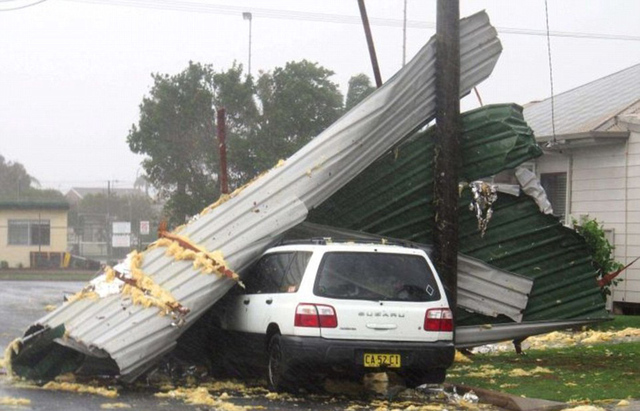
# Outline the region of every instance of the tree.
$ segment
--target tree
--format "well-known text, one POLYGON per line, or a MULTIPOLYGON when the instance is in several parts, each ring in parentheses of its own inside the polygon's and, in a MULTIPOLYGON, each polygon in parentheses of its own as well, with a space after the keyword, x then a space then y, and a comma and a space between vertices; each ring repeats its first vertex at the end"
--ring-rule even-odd
POLYGON ((25 168, 21 163, 6 161, 4 157, 0 154, 0 200, 7 201, 65 201, 64 195, 57 190, 49 189, 41 189, 30 186, 33 184, 39 186, 39 182, 35 178, 28 174, 25 168))
POLYGON ((375 87, 371 84, 371 80, 367 75, 363 74, 358 74, 350 78, 348 85, 348 89, 345 106, 345 111, 349 110, 355 106, 363 100, 374 91, 375 91, 375 87))
POLYGON ((284 68, 277 67, 272 73, 262 73, 258 79, 256 93, 262 106, 262 115, 258 132, 253 145, 256 171, 266 170, 276 164, 278 160, 289 157, 330 125, 341 115, 343 98, 336 83, 328 79, 335 73, 317 64, 304 60, 300 62, 288 62, 284 68))
POLYGON ((212 71, 210 67, 190 62, 188 67, 182 72, 174 76, 153 74, 154 84, 148 97, 144 97, 140 107, 140 119, 138 125, 132 125, 127 140, 131 150, 136 153, 147 155, 142 164, 147 176, 154 186, 164 191, 168 198, 166 206, 171 220, 175 223, 184 222, 184 218, 195 213, 217 198, 219 191, 217 178, 218 166, 218 152, 214 137, 212 71))
POLYGON ((166 209, 173 223, 182 223, 186 215, 193 215, 219 196, 219 154, 215 131, 215 113, 213 107, 225 107, 227 115, 228 168, 231 188, 238 187, 261 172, 275 165, 279 159, 287 158, 336 120, 342 112, 342 97, 337 85, 330 80, 333 72, 314 63, 304 61, 287 63, 284 68, 278 67, 272 72, 261 73, 255 83, 252 76, 244 76, 241 64, 235 64, 227 71, 217 73, 209 66, 191 62, 183 72, 173 76, 153 74, 154 84, 148 97, 144 97, 140 109, 140 122, 131 128, 127 139, 132 152, 148 155, 142 163, 150 182, 168 197, 166 209))

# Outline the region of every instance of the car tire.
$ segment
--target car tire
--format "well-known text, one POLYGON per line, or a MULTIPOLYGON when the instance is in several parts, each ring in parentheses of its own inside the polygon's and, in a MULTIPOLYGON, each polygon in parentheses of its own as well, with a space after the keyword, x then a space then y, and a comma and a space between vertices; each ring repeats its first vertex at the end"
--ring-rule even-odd
POLYGON ((446 369, 440 368, 436 369, 431 369, 427 370, 419 369, 407 370, 404 374, 405 381, 405 385, 409 388, 415 388, 421 385, 426 384, 441 384, 445 381, 446 377, 446 369))
POLYGON ((275 334, 271 339, 268 346, 268 357, 267 378, 269 389, 276 392, 285 391, 291 391, 295 388, 290 377, 289 368, 282 349, 281 338, 279 334, 275 334))

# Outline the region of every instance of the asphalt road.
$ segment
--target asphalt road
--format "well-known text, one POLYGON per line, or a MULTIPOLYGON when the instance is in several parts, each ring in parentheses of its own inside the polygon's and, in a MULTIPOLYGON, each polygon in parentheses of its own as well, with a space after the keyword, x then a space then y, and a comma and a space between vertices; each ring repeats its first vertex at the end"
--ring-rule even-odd
MULTIPOLYGON (((126 386, 113 382, 118 389, 118 398, 109 398, 97 395, 62 391, 51 391, 33 387, 29 388, 13 383, 0 371, 0 410, 45 410, 50 411, 101 410, 108 409, 116 404, 135 410, 175 410, 216 409, 206 406, 186 405, 183 401, 169 398, 159 398, 153 395, 158 392, 166 392, 167 388, 160 388, 161 384, 148 384, 140 382, 134 386, 126 386), (30 405, 16 407, 1 403, 5 397, 30 399, 30 405)), ((380 402, 391 399, 398 403, 409 401, 417 405, 424 405, 427 400, 424 395, 413 395, 413 397, 399 397, 395 395, 400 391, 396 385, 385 383, 366 388, 353 382, 333 382, 333 387, 344 394, 331 394, 326 392, 318 394, 276 395, 267 391, 263 382, 255 381, 230 382, 235 388, 208 389, 216 399, 225 392, 230 396, 226 401, 236 405, 247 406, 258 406, 264 409, 283 410, 343 410, 355 405, 365 409, 376 409, 379 405, 392 407, 393 403, 380 402)), ((78 282, 4 281, 0 281, 0 358, 6 346, 14 339, 24 334, 27 328, 40 318, 47 314, 46 306, 62 304, 64 294, 78 292, 86 283, 78 282)), ((451 411, 457 408, 441 400, 429 400, 430 403, 444 406, 451 411)), ((221 382, 209 379, 208 384, 221 382)))

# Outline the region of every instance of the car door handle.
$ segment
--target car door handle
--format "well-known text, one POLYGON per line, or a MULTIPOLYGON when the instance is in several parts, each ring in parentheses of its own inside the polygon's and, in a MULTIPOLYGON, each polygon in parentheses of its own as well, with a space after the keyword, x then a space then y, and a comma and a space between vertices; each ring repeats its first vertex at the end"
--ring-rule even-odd
POLYGON ((244 305, 248 305, 250 303, 250 299, 247 299, 243 300, 244 305))
POLYGON ((270 298, 265 301, 267 305, 268 303, 269 305, 272 304, 273 300, 274 299, 270 298))

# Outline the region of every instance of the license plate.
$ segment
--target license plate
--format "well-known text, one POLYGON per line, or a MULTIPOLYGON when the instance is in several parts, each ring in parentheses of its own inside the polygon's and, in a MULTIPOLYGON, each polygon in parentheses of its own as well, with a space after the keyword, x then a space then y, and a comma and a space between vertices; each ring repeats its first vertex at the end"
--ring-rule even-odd
POLYGON ((368 353, 364 353, 364 358, 363 363, 365 367, 382 367, 397 368, 401 367, 401 354, 368 353))

